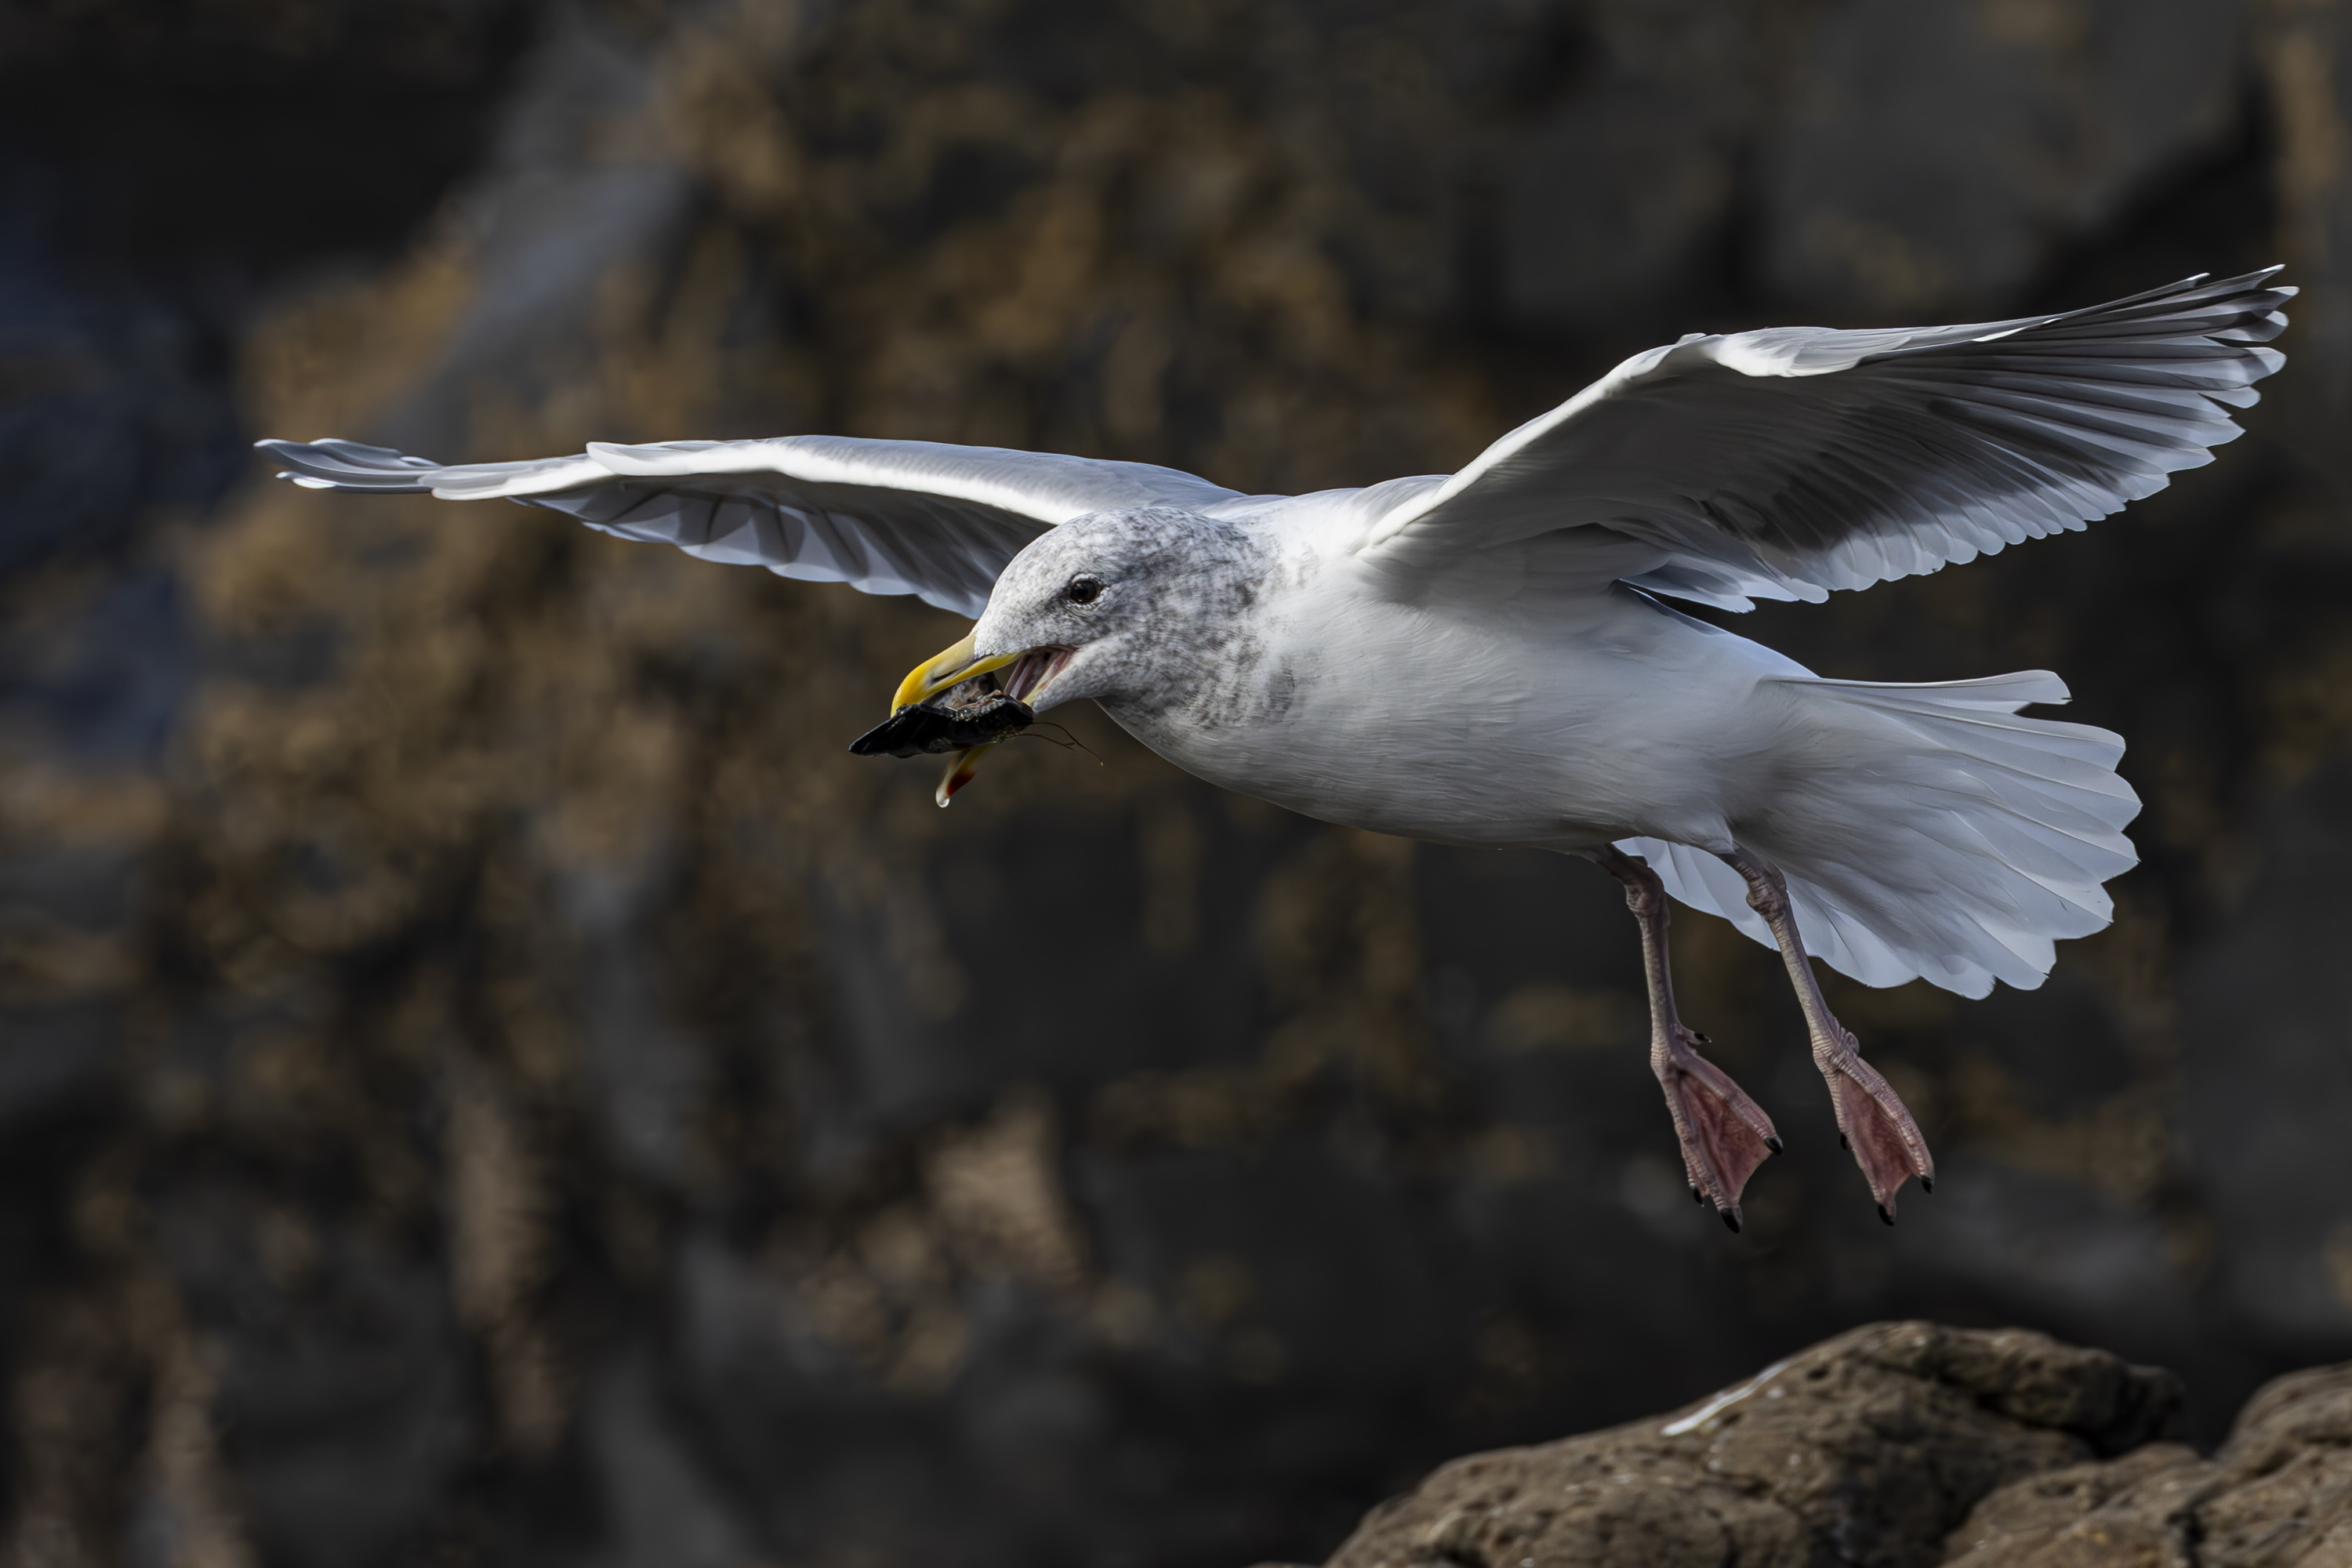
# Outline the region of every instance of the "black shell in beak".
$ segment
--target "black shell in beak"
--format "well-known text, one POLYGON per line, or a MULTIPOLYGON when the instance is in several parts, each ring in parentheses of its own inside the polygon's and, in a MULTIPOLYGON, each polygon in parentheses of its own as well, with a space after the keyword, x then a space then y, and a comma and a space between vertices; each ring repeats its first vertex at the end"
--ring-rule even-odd
POLYGON ((900 758, 952 752, 1003 740, 1028 727, 1034 720, 1034 712, 1025 702, 997 694, 975 703, 950 709, 918 705, 905 708, 851 743, 850 752, 857 755, 887 755, 900 758))

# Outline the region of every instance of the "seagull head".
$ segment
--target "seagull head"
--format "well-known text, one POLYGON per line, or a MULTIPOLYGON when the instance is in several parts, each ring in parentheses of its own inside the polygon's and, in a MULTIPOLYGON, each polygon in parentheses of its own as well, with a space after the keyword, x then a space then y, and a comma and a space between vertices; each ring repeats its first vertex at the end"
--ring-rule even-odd
MULTIPOLYGON (((1258 546, 1244 530, 1230 523, 1172 509, 1152 508, 1088 514, 1045 531, 1006 564, 972 633, 910 670, 893 698, 893 713, 930 700, 968 681, 999 671, 1003 693, 1037 711, 1084 697, 1109 702, 1148 702, 1184 679, 1188 656, 1224 618, 1245 607, 1256 591, 1258 546)), ((984 744, 960 753, 939 794, 940 805, 968 780, 984 744)))

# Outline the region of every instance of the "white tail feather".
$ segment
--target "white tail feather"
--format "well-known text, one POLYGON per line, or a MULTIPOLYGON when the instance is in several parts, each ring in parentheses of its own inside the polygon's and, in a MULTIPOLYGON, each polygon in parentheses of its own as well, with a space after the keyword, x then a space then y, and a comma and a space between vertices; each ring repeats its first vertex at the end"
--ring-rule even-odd
MULTIPOLYGON (((2110 923, 2113 903, 2102 884, 2137 863, 2122 828, 2138 813, 2138 798, 2114 770, 2124 746, 2118 735, 2091 727, 2016 716, 2027 702, 2064 702, 2067 689, 2054 675, 2037 670, 1964 682, 1906 685, 1795 679, 1773 681, 1799 699, 1808 741, 1766 811, 1731 824, 1738 841, 1769 858, 1787 877, 1796 923, 1809 951, 1842 973, 1877 987, 1921 977, 1962 995, 1983 996, 1998 979, 2024 989, 2039 985, 2053 964, 2055 940, 2086 935, 2110 923)), ((1771 933, 1746 901, 1746 883, 1735 869, 1707 852, 1645 837, 1618 846, 1650 861, 1675 899, 1723 917, 1768 947, 1771 933)))

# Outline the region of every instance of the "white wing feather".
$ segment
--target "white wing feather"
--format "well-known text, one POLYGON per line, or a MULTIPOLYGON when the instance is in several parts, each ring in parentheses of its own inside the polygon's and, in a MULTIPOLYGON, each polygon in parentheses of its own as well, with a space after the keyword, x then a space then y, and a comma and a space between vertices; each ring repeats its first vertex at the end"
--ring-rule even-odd
POLYGON ((2241 434, 2226 411, 2253 405, 2253 383, 2284 363, 2265 343, 2283 331, 2289 288, 2271 286, 2277 268, 2213 283, 2198 278, 2103 306, 2055 315, 1953 327, 1865 332, 1794 327, 1685 340, 1633 357, 1562 405, 1507 435, 1444 483, 1402 499, 1372 521, 1359 547, 1363 558, 1411 580, 1470 553, 1570 529, 1604 530, 1644 544, 1652 565, 1622 575, 1637 586, 1742 610, 1757 598, 1821 600, 1828 592, 1936 570, 2022 540, 2081 527, 2167 485, 2170 472, 2210 461, 2210 448, 2241 434))
POLYGON ((1236 493, 1180 471, 1141 464, 919 442, 804 436, 763 440, 671 442, 642 446, 593 444, 581 455, 516 462, 446 465, 343 440, 258 443, 288 465, 281 476, 305 487, 381 493, 428 493, 449 500, 505 499, 560 511, 617 537, 673 544, 706 560, 759 565, 792 578, 843 582, 874 595, 908 594, 976 619, 1004 564, 1044 529, 1097 510, 1153 505, 1199 510, 1236 499, 1236 493))

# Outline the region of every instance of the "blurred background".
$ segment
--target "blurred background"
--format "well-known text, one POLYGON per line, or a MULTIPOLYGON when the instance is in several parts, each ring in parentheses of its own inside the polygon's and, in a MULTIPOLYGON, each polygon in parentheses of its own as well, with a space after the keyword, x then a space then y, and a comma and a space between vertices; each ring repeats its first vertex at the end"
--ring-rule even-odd
POLYGON ((1832 1331, 1890 1315, 2034 1326, 2182 1371, 2209 1441, 2261 1378, 2352 1352, 2352 533, 2342 427, 2352 385, 2352 6, 2332 0, 13 0, 0 41, 0 1562, 27 1565, 592 1564, 1178 1568, 1321 1558, 1368 1507, 1443 1458, 1663 1410, 1832 1331), (1677 924, 1684 1011, 1788 1135, 1734 1237, 1685 1197, 1645 1047, 1634 931, 1615 885, 1581 862, 1437 848, 1337 830, 1188 782, 1087 710, 1072 722, 1095 754, 1011 747, 943 814, 931 766, 846 756, 907 666, 960 634, 952 616, 601 537, 543 511, 306 494, 269 482, 251 439, 345 435, 457 460, 575 451, 583 442, 824 431, 1045 448, 1173 464, 1255 492, 1447 470, 1632 352, 1694 330, 1966 321, 2059 308, 2277 259, 2305 291, 2246 437, 2124 518, 1937 576, 1746 617, 1740 627, 1833 675, 1919 680, 2055 668, 2147 803, 2114 929, 2067 947, 2045 987, 1967 1004, 1921 986, 1832 997, 1921 1118, 1943 1178, 1885 1230, 1836 1136, 1775 960, 1705 916, 1677 924))

